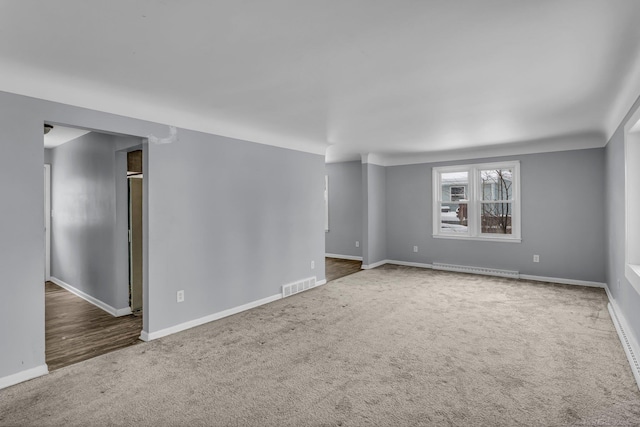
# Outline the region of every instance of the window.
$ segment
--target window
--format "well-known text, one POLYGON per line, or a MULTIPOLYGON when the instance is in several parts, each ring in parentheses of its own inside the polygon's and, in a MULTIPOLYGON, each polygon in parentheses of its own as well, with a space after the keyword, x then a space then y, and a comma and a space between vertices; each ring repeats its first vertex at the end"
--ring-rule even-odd
POLYGON ((640 293, 640 221, 638 221, 640 209, 640 194, 637 189, 640 184, 640 169, 637 165, 640 160, 640 108, 633 115, 624 128, 625 193, 625 276, 637 293, 640 293))
POLYGON ((439 238, 465 239, 520 242, 519 161, 512 162, 440 167, 433 167, 433 236, 439 238))

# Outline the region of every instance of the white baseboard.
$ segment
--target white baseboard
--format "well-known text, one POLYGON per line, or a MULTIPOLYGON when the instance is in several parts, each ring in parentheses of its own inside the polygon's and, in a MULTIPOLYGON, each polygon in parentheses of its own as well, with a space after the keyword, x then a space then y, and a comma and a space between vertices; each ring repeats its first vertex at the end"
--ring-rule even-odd
POLYGON ((372 269, 383 265, 389 262, 387 261, 389 260, 380 260, 382 261, 374 262, 376 263, 365 265, 364 263, 361 267, 361 269, 372 269))
POLYGON ((610 302, 614 301, 614 299, 611 293, 608 285, 606 283, 604 287, 604 288, 607 295, 608 301, 610 302))
POLYGON ((78 296, 88 302, 103 310, 111 315, 115 317, 119 317, 131 314, 131 308, 129 307, 117 309, 80 290, 65 282, 55 277, 51 277, 50 281, 78 296))
POLYGON ((192 328, 203 324, 239 313, 283 298, 281 293, 274 295, 239 306, 206 316, 153 332, 141 331, 140 339, 144 341, 150 341, 192 328))
POLYGON ((386 260, 386 263, 395 265, 406 266, 422 268, 431 269, 433 268, 432 264, 420 263, 414 262, 410 262, 394 260, 386 260))
POLYGON ((43 364, 34 368, 29 369, 7 376, 0 378, 0 389, 6 388, 25 381, 45 375, 49 373, 47 365, 43 364))
POLYGON ((626 332, 633 330, 628 325, 626 319, 621 313, 606 286, 605 288, 609 297, 609 303, 607 307, 611 318, 616 329, 619 338, 628 360, 631 369, 639 389, 640 389, 640 347, 631 334, 626 332))
POLYGON ((357 256, 345 255, 337 254, 325 253, 325 257, 338 259, 353 260, 361 261, 363 260, 362 256, 357 256))
MULTIPOLYGON (((518 274, 520 279, 521 279, 552 283, 573 285, 603 288, 607 289, 605 283, 580 280, 548 277, 531 275, 518 274)), ((430 269, 434 268, 432 264, 392 260, 387 259, 370 265, 363 265, 361 269, 370 269, 378 267, 385 264, 389 264, 422 268, 430 269)), ((473 271, 470 266, 468 273, 473 274, 478 274, 473 271)))
POLYGON ((545 277, 532 275, 528 275, 520 274, 520 279, 552 283, 574 285, 591 287, 602 288, 606 288, 604 283, 589 281, 569 279, 545 277))
POLYGON ((326 284, 327 282, 325 278, 324 280, 316 281, 316 287, 322 285, 326 284))

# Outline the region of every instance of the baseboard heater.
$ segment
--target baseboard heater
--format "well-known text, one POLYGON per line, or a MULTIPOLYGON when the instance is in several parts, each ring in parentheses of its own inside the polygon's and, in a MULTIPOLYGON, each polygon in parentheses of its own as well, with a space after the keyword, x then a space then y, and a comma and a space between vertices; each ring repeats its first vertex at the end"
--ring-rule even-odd
POLYGON ((475 274, 495 276, 505 277, 519 279, 519 272, 517 271, 505 270, 488 268, 468 266, 464 266, 440 263, 434 262, 431 267, 435 270, 441 270, 475 274))
POLYGON ((282 286, 282 297, 284 298, 301 292, 316 287, 316 280, 315 276, 310 278, 304 279, 299 281, 288 284, 282 286))

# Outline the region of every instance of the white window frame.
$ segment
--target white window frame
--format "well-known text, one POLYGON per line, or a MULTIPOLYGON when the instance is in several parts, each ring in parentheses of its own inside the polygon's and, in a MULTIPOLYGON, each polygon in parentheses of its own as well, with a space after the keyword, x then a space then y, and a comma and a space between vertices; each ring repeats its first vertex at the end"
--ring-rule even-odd
POLYGON ((433 200, 433 237, 437 238, 461 240, 472 240, 521 243, 521 216, 520 193, 520 161, 516 161, 436 167, 432 168, 433 186, 432 190, 433 200), (481 170, 508 169, 513 170, 512 181, 512 198, 511 231, 510 235, 503 234, 481 233, 481 221, 480 214, 483 194, 482 183, 480 176, 481 170), (453 203, 447 200, 442 200, 441 174, 451 172, 468 172, 467 203, 467 233, 447 233, 441 231, 441 209, 442 203, 453 203))
POLYGON ((640 222, 638 219, 638 212, 640 212, 640 197, 637 192, 638 185, 640 182, 640 171, 636 163, 640 157, 640 109, 638 109, 624 127, 624 152, 625 174, 625 276, 636 292, 640 294, 640 222))

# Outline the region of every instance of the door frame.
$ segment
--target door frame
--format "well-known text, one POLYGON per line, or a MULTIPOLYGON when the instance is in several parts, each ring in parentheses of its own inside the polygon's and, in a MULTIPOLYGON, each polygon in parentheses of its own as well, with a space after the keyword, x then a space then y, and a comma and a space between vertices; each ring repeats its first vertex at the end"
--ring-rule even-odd
POLYGON ((45 281, 50 280, 51 276, 51 164, 44 164, 44 220, 45 242, 45 281))

